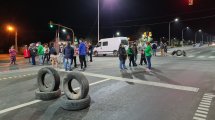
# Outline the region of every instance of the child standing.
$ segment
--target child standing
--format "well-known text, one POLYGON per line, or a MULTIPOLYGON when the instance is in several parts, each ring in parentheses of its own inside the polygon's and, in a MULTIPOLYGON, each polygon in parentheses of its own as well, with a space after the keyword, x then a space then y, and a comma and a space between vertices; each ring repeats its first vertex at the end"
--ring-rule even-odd
POLYGON ((144 62, 144 64, 147 65, 147 62, 145 57, 145 53, 142 49, 141 51, 141 54, 140 65, 143 65, 143 60, 144 62))
POLYGON ((16 62, 15 64, 16 60, 16 49, 15 51, 14 46, 11 46, 10 50, 9 48, 10 60, 10 64, 14 64, 15 66, 16 62))

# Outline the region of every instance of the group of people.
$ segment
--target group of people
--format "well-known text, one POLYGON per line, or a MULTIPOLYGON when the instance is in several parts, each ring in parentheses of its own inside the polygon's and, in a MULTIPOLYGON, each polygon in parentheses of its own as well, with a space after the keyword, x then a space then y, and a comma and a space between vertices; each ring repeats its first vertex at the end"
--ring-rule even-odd
MULTIPOLYGON (((26 44, 23 51, 24 57, 24 58, 28 59, 29 63, 33 64, 31 65, 36 65, 36 56, 38 56, 39 60, 38 59, 39 65, 44 65, 45 61, 47 64, 51 63, 53 67, 55 67, 57 68, 59 63, 61 63, 63 64, 66 71, 71 71, 73 62, 74 62, 74 67, 77 68, 77 56, 79 56, 80 63, 81 65, 81 69, 79 70, 83 70, 87 67, 86 60, 88 54, 90 57, 90 62, 92 62, 93 48, 92 44, 90 43, 84 42, 80 40, 79 43, 81 44, 77 45, 71 45, 71 43, 69 42, 67 42, 66 46, 63 44, 61 44, 59 50, 59 54, 56 52, 58 52, 54 46, 54 43, 49 44, 51 45, 46 44, 42 45, 41 42, 36 43, 38 44, 32 43, 29 46, 29 48, 26 44)), ((10 64, 16 64, 16 51, 14 48, 14 46, 11 46, 10 50, 9 48, 10 60, 10 64)))
MULTIPOLYGON (((118 51, 119 52, 120 68, 121 70, 126 69, 127 69, 126 65, 125 65, 127 57, 128 57, 129 61, 129 66, 130 68, 132 63, 133 67, 135 67, 138 65, 136 64, 138 51, 136 44, 130 45, 129 44, 129 49, 128 47, 127 52, 125 46, 122 44, 121 43, 118 51)), ((150 42, 146 42, 146 46, 145 50, 141 50, 141 54, 140 65, 143 65, 143 61, 144 62, 146 66, 147 64, 147 70, 150 71, 151 71, 151 62, 152 52, 152 48, 150 42)))

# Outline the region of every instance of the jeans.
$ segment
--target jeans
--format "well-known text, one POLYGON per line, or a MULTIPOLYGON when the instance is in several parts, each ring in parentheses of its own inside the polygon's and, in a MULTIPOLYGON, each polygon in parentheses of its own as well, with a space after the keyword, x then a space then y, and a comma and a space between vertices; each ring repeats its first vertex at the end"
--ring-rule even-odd
POLYGON ((42 64, 43 64, 43 55, 39 55, 39 63, 42 64))
POLYGON ((83 64, 85 68, 87 67, 86 63, 86 59, 85 55, 79 55, 79 59, 81 64, 81 69, 83 69, 83 64))
POLYGON ((119 65, 120 69, 126 69, 125 62, 125 60, 120 60, 120 67, 119 65))
POLYGON ((69 71, 67 70, 71 71, 72 59, 66 58, 65 57, 64 64, 65 71, 69 71))
POLYGON ((131 63, 134 65, 132 66, 136 66, 136 64, 134 60, 134 55, 130 55, 129 60, 129 67, 131 67, 131 63))
POLYGON ((31 56, 32 61, 32 65, 36 65, 35 58, 35 56, 31 56))
POLYGON ((89 54, 90 58, 90 62, 92 62, 92 53, 89 54))
POLYGON ((147 61, 148 69, 151 69, 151 56, 146 56, 147 61))
POLYGON ((45 54, 43 58, 43 65, 45 61, 45 59, 47 59, 47 64, 49 60, 49 54, 45 54))
POLYGON ((153 49, 153 56, 156 56, 156 49, 153 49))

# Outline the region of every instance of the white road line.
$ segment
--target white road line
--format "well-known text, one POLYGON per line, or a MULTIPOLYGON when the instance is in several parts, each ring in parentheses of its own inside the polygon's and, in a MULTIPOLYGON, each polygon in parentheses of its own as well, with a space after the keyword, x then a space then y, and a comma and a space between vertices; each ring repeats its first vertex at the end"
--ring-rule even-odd
POLYGON ((210 109, 206 108, 198 107, 198 110, 210 111, 208 110, 210 109))
POLYGON ((189 58, 196 57, 194 55, 190 55, 188 56, 189 58))
POLYGON ((200 102, 200 104, 207 105, 212 105, 210 103, 200 102))
POLYGON ((10 79, 14 77, 8 77, 10 79))
POLYGON ((200 104, 199 106, 201 107, 208 108, 211 106, 205 105, 200 104))
POLYGON ((205 56, 199 56, 196 58, 205 58, 205 56))
POLYGON ((16 109, 23 108, 23 107, 31 105, 42 101, 40 100, 36 100, 26 103, 22 104, 12 107, 5 109, 0 111, 0 114, 2 114, 16 109))
POLYGON ((206 118, 207 118, 207 115, 195 113, 195 116, 206 118))
POLYGON ((215 97, 213 96, 212 96, 204 95, 203 98, 206 98, 211 99, 215 97))
POLYGON ((206 119, 198 117, 193 117, 193 120, 206 120, 206 119))
POLYGON ((205 100, 201 100, 202 102, 211 103, 211 101, 205 100))
POLYGON ((204 97, 204 98, 201 99, 204 100, 212 101, 212 98, 208 98, 204 97))
POLYGON ((134 79, 130 79, 118 77, 111 76, 107 75, 97 74, 85 72, 82 73, 85 75, 94 77, 105 78, 115 80, 117 80, 127 82, 132 82, 145 85, 160 87, 173 89, 180 90, 188 91, 193 92, 198 92, 199 88, 184 86, 169 84, 156 82, 146 81, 134 79))
POLYGON ((208 112, 200 110, 195 111, 198 113, 206 114, 207 116, 208 112))
POLYGON ((203 96, 208 97, 215 97, 215 95, 206 94, 203 96))
MULTIPOLYGON (((34 104, 41 102, 43 100, 36 100, 22 104, 12 107, 4 109, 5 110, 0 110, 0 114, 1 114, 12 111, 18 109, 28 106, 34 104)), ((100 83, 105 82, 111 79, 105 79, 100 81, 99 81, 89 84, 90 86, 95 85, 100 83)), ((78 88, 73 89, 76 90, 80 88, 78 88)), ((63 91, 62 93, 64 93, 63 91)))
POLYGON ((8 78, 3 78, 5 80, 8 78))
POLYGON ((215 57, 215 56, 211 56, 207 58, 214 59, 215 57))

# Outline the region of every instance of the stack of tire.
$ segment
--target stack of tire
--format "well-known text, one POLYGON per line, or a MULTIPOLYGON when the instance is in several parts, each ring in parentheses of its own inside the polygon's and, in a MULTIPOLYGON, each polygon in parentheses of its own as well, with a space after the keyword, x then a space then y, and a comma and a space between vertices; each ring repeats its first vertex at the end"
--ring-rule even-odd
POLYGON ((181 55, 186 56, 186 52, 183 50, 176 50, 172 52, 172 55, 176 55, 175 54, 178 56, 183 56, 181 55))
POLYGON ((60 101, 61 99, 61 106, 63 109, 71 111, 76 110, 81 110, 86 108, 90 106, 91 99, 89 95, 88 96, 89 88, 89 83, 85 76, 81 73, 77 72, 72 72, 68 74, 67 75, 65 79, 64 77, 63 86, 63 87, 65 95, 61 96, 60 101), (72 89, 72 84, 71 86, 73 80, 75 80, 79 83, 80 87, 78 88, 75 89, 79 91, 75 91, 73 87, 72 89))
POLYGON ((60 77, 57 71, 54 69, 50 67, 46 67, 44 68, 43 68, 39 70, 37 79, 38 87, 39 89, 35 91, 36 98, 42 100, 46 101, 47 100, 52 100, 60 97, 61 95, 61 90, 59 89, 60 83, 60 77), (52 84, 51 82, 51 86, 47 86, 45 83, 45 76, 48 74, 53 76, 53 79, 54 77, 52 84))

